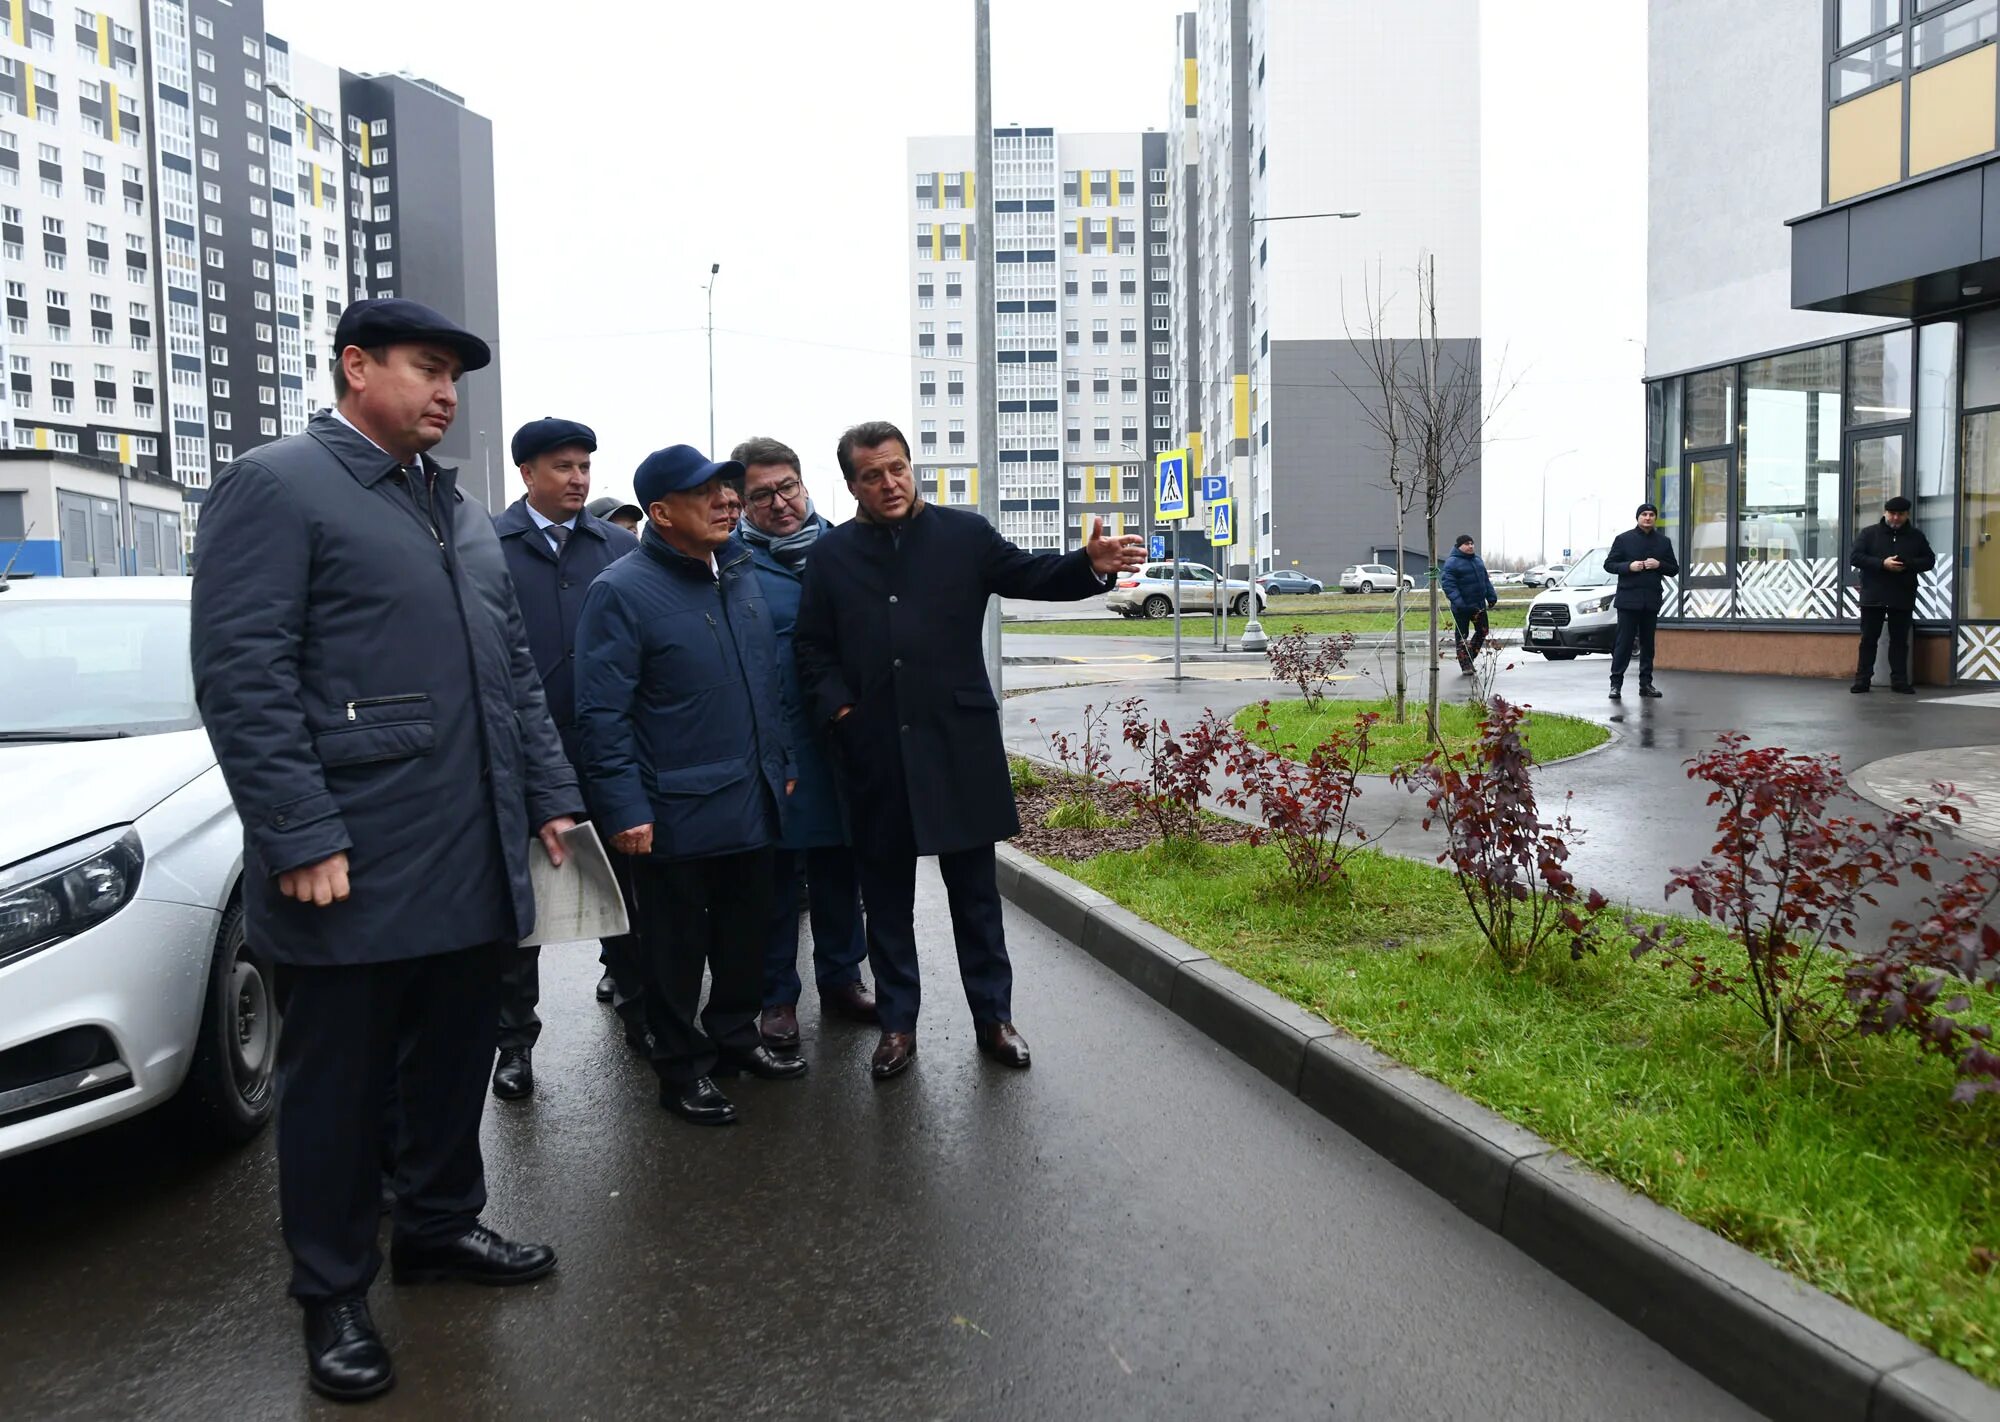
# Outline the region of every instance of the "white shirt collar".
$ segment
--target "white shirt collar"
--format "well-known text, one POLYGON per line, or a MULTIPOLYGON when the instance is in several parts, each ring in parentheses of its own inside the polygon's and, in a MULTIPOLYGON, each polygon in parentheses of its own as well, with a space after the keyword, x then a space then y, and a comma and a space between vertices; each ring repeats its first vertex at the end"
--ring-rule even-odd
POLYGON ((574 530, 577 524, 577 518, 574 514, 566 520, 558 521, 550 519, 543 515, 529 502, 524 497, 523 502, 535 525, 539 529, 545 529, 559 522, 564 527, 574 530))
MULTIPOLYGON (((350 420, 336 404, 331 409, 332 416, 358 434, 387 457, 393 460, 395 456, 381 446, 350 420)), ((396 460, 400 467, 402 461, 396 460)), ((418 463, 421 468, 421 456, 418 463)))

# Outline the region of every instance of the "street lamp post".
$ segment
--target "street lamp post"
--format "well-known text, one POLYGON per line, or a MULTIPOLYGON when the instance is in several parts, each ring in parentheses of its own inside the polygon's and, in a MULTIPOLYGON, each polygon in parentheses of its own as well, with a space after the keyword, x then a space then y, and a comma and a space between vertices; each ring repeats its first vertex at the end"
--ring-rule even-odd
POLYGON ((1545 463, 1542 477, 1541 522, 1538 531, 1538 561, 1545 564, 1549 561, 1546 552, 1547 526, 1547 500, 1548 472, 1553 463, 1571 454, 1577 453, 1578 449, 1573 447, 1550 457, 1545 463))
MULTIPOLYGON (((1267 648, 1268 640, 1259 618, 1257 574, 1259 522, 1256 477, 1250 471, 1250 460, 1254 458, 1256 432, 1252 428, 1250 435, 1251 452, 1246 457, 1246 523, 1248 530, 1248 617, 1242 639, 1244 651, 1261 651, 1267 648)), ((1257 216, 1250 217, 1250 226, 1275 222, 1329 218, 1343 220, 1358 218, 1361 214, 1357 209, 1314 213, 1257 216)), ((1246 371, 1256 363, 1247 301, 1239 304, 1237 316, 1246 371)))
POLYGON ((710 277, 705 289, 707 296, 707 346, 709 427, 708 454, 711 459, 716 457, 714 389, 713 318, 713 288, 719 272, 719 262, 712 263, 710 277))

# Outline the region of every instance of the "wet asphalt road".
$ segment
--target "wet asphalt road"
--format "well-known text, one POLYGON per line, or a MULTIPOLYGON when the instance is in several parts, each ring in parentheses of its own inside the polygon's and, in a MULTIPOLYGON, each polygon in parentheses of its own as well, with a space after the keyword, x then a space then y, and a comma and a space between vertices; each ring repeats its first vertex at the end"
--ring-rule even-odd
POLYGON ((799 1083, 738 1085, 741 1126, 701 1131, 666 1115, 592 992, 595 954, 577 946, 546 951, 538 1095, 528 1104, 489 1103, 485 1128, 494 1226, 559 1246, 558 1273, 521 1290, 377 1285, 371 1301, 398 1359, 399 1386, 361 1413, 316 1401, 305 1388, 296 1311, 286 1298, 269 1140, 219 1160, 177 1140, 163 1118, 143 1120, 0 1165, 0 1413, 12 1418, 892 1418, 1738 1418, 1745 1409, 1628 1327, 1386 1164, 1077 950, 1009 909, 1018 1019, 1037 1055, 1031 1072, 1011 1073, 976 1056, 950 957, 941 890, 929 866, 920 875, 919 921, 931 998, 913 1071, 879 1087, 864 1072, 874 1032, 801 1014, 812 1074, 799 1083))

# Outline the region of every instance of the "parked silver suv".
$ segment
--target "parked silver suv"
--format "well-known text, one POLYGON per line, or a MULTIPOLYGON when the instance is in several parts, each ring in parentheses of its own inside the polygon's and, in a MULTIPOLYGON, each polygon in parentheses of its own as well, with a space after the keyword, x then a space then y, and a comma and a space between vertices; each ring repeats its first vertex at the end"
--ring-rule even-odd
MULTIPOLYGON (((1135 574, 1123 574, 1106 598, 1107 607, 1127 618, 1163 618, 1172 615, 1174 603, 1174 565, 1170 562, 1147 564, 1135 574)), ((1180 604, 1183 612, 1196 611, 1213 616, 1219 592, 1230 615, 1243 616, 1249 612, 1252 589, 1246 580, 1229 578, 1225 584, 1210 567, 1183 561, 1180 573, 1180 604)), ((1258 611, 1261 615, 1268 599, 1262 589, 1256 591, 1258 611)))
MULTIPOLYGON (((1340 587, 1345 592, 1374 593, 1377 589, 1392 590, 1396 587, 1396 574, 1393 568, 1384 564, 1377 563, 1350 566, 1343 571, 1340 577, 1340 587)), ((1402 579, 1403 588, 1409 589, 1415 586, 1413 577, 1405 574, 1402 579)))

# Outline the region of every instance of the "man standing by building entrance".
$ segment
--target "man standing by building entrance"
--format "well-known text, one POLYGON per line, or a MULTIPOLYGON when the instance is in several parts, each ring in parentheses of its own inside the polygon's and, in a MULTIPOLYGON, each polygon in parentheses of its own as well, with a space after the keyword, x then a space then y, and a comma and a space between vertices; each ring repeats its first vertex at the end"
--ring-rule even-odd
POLYGON ((1861 638, 1853 693, 1870 691, 1881 632, 1886 621, 1889 633, 1889 666, 1892 691, 1912 695, 1911 634, 1921 574, 1935 567, 1935 555, 1925 535, 1910 522, 1911 501, 1898 495, 1886 501, 1882 519, 1861 532, 1852 548, 1849 563, 1859 571, 1859 601, 1861 612, 1861 638))
POLYGON ((1011 1067, 1029 1066, 1029 1047, 1012 1025, 1011 974, 1003 934, 993 844, 1019 832, 995 696, 984 668, 982 627, 989 596, 1074 601, 1106 591, 1113 573, 1141 566, 1145 551, 1138 536, 1105 537, 1099 519, 1086 546, 1068 555, 1026 553, 972 511, 925 504, 916 489, 907 441, 893 424, 870 421, 845 432, 836 455, 858 507, 857 519, 821 535, 808 563, 794 643, 802 689, 830 734, 849 794, 882 1034, 870 1068, 879 1081, 903 1071, 913 1058, 920 996, 914 909, 916 860, 936 854, 947 892, 960 971, 981 1052, 1011 1067))
POLYGON ((759 1028, 767 1045, 784 1054, 799 1050, 797 1008, 802 988, 797 965, 800 881, 805 880, 813 944, 814 975, 823 1013, 872 1024, 878 1021, 875 999, 861 979, 860 965, 866 956, 862 901, 852 850, 848 849, 844 817, 820 725, 800 697, 792 645, 803 577, 813 546, 833 525, 814 511, 796 452, 776 439, 756 438, 737 445, 731 457, 744 467, 744 513, 737 535, 749 547, 771 616, 798 779, 777 853, 764 967, 764 1006, 759 1028))
MULTIPOLYGON (((598 573, 637 546, 637 539, 624 529, 592 516, 586 509, 596 439, 591 428, 571 420, 546 417, 524 425, 512 436, 511 453, 526 492, 494 520, 550 712, 571 766, 580 763, 575 714, 576 631, 585 592, 598 573)), ((502 970, 497 1064, 492 1074, 493 1095, 507 1101, 533 1094, 532 1049, 539 1035, 539 946, 509 949, 502 970)), ((614 996, 630 1031, 643 1030, 630 934, 603 941, 600 958, 606 970, 598 996, 614 996)))
POLYGON ((499 960, 534 924, 527 858, 537 833, 553 861, 582 803, 550 717, 492 520, 428 455, 457 413, 456 378, 489 362, 486 343, 417 302, 383 298, 350 304, 336 329, 335 409, 314 415, 304 432, 260 447, 223 472, 204 506, 192 598, 192 663, 202 717, 243 827, 247 939, 277 962, 280 1005, 278 1147, 281 1230, 293 1260, 291 1292, 303 1305, 310 1385, 339 1400, 376 1396, 395 1378, 365 1299, 380 1262, 376 1244, 386 1106, 395 1080, 393 1271, 399 1284, 441 1279, 515 1285, 551 1271, 554 1251, 501 1238, 478 1220, 486 1200, 479 1130, 497 1022, 499 960))
POLYGON ((1621 699, 1623 678, 1636 646, 1639 660, 1639 695, 1656 699, 1663 694, 1654 686, 1653 667, 1658 614, 1664 602, 1664 580, 1680 573, 1671 538, 1657 530, 1657 505, 1647 501, 1638 507, 1636 528, 1617 534, 1605 558, 1605 570, 1619 579, 1614 599, 1617 627, 1610 676, 1609 699, 1621 699))

